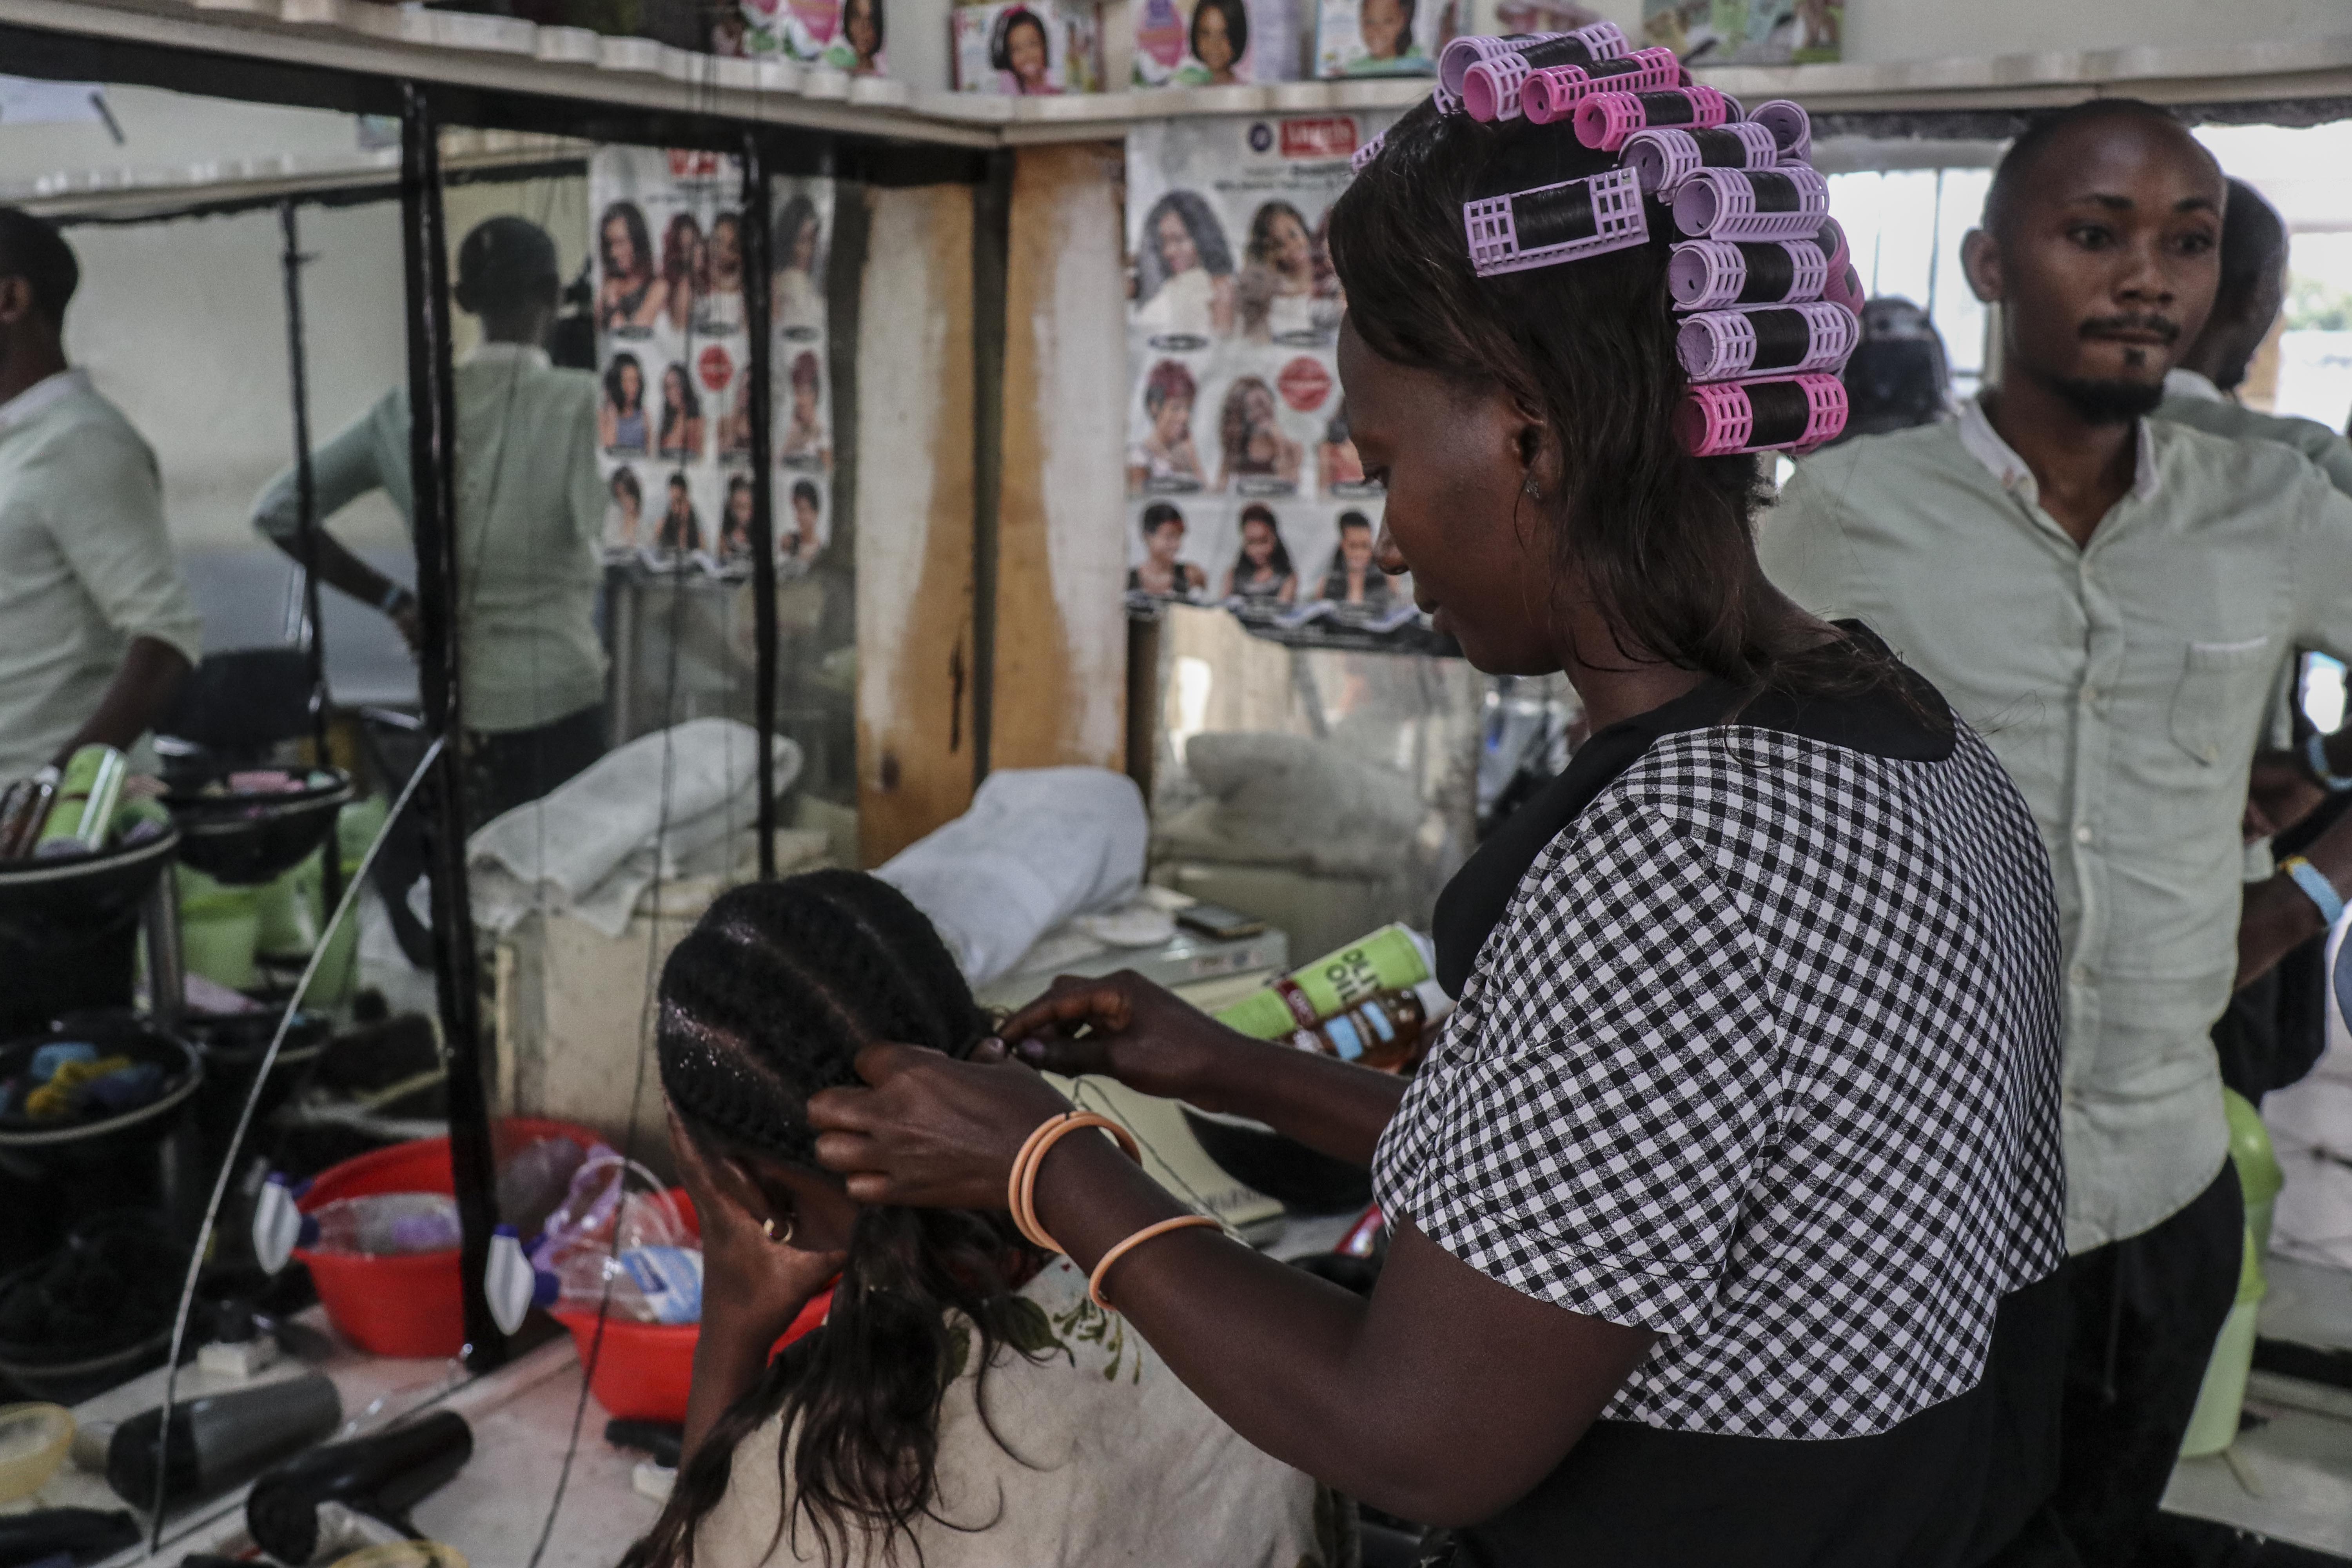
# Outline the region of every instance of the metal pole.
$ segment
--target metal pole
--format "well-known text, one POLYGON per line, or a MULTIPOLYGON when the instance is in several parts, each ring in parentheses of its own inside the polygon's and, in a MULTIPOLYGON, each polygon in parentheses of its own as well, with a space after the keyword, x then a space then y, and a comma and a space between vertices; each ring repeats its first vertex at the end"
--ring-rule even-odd
POLYGON ((772 284, 772 277, 770 198, 761 147, 757 133, 746 131, 742 145, 742 226, 749 358, 746 368, 753 502, 751 524, 755 660, 755 726, 758 735, 757 776, 759 795, 756 823, 759 875, 762 880, 774 879, 775 784, 772 739, 776 726, 778 639, 773 515, 772 284))
POLYGON ((413 526, 418 563, 422 694, 427 731, 444 742, 436 767, 428 867, 439 1013, 447 1062, 452 1169, 461 1226, 461 1280, 469 1368, 480 1373, 507 1361, 509 1347, 489 1313, 483 1285, 496 1210, 494 1157, 488 1121, 476 946, 466 873, 467 810, 460 681, 459 583, 454 468, 457 453, 446 235, 436 120, 422 85, 403 83, 401 185, 411 421, 413 526))
MULTIPOLYGON (((308 259, 299 247, 298 205, 290 198, 281 204, 279 213, 283 240, 282 264, 289 352, 289 391, 294 437, 298 541, 302 576, 301 591, 307 631, 304 641, 310 676, 316 766, 329 767, 330 696, 325 669, 318 553, 317 493, 308 409, 306 333, 302 304, 301 268, 308 259)), ((330 910, 339 903, 342 889, 340 844, 331 827, 322 853, 323 906, 330 910)), ((323 944, 330 933, 322 931, 319 939, 323 944)))

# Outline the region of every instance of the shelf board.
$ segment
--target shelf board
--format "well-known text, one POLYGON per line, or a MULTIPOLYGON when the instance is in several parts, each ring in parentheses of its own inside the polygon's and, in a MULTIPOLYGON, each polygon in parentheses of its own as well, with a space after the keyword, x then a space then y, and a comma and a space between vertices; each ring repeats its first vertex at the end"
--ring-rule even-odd
MULTIPOLYGON (((351 0, 0 0, 0 22, 80 36, 181 47, 281 63, 677 112, 974 148, 1119 137, 1129 124, 1159 119, 1333 112, 1408 108, 1427 94, 1427 79, 1294 82, 1260 87, 1151 89, 1033 100, 913 90, 905 83, 771 59, 724 59, 637 38, 616 38, 502 17, 351 0)), ((2174 103, 2252 102, 2352 95, 2352 36, 2195 48, 2124 47, 1901 62, 1700 68, 1698 79, 1749 103, 1789 97, 1821 113, 2021 110, 2119 92, 2174 103)))

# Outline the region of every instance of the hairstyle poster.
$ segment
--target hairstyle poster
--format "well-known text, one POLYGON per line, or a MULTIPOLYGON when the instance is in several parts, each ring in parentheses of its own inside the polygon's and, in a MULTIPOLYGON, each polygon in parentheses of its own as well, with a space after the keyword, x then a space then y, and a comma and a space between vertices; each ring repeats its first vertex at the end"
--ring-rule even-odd
MULTIPOLYGON (((745 250, 740 165, 731 158, 699 151, 605 146, 590 162, 599 374, 598 441, 609 500, 605 534, 607 556, 667 567, 691 562, 718 574, 749 571, 751 487, 751 345, 745 303, 745 250)), ((824 506, 814 538, 786 524, 786 500, 793 479, 808 475, 823 485, 831 467, 830 400, 822 258, 833 205, 827 181, 776 181, 772 434, 779 558, 804 563, 823 546, 824 506)))
POLYGON ((1435 59, 1444 45, 1463 30, 1457 14, 1467 9, 1468 0, 1318 0, 1316 22, 1316 76, 1326 79, 1369 76, 1433 74, 1435 59))
POLYGON ((1202 87, 1264 84, 1297 79, 1297 16, 1293 0, 1131 0, 1134 30, 1133 81, 1136 86, 1202 87))
POLYGON ((754 56, 775 55, 860 76, 887 76, 885 0, 740 0, 740 14, 726 14, 712 27, 713 53, 754 56))
POLYGON ((960 5, 950 12, 955 89, 960 91, 1003 96, 1049 96, 1101 89, 1099 5, 1062 0, 1009 0, 1005 3, 960 5))
POLYGON ((1774 64, 1834 62, 1842 58, 1843 0, 1643 0, 1643 30, 1647 45, 1671 47, 1687 64, 1774 64))
POLYGON ((1380 486, 1368 480, 1350 438, 1335 361, 1342 300, 1327 252, 1327 214, 1350 177, 1349 155, 1394 117, 1382 114, 1159 121, 1132 128, 1128 141, 1128 240, 1130 271, 1126 527, 1130 604, 1172 599, 1227 605, 1259 633, 1306 645, 1421 647, 1427 639, 1404 581, 1387 578, 1371 563, 1383 504, 1380 486))

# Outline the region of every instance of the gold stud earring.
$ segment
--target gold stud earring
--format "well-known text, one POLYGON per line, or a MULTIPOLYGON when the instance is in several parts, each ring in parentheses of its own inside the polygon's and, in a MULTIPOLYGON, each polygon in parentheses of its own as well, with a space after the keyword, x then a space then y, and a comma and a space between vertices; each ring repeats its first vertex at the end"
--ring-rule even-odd
POLYGON ((1528 475, 1523 482, 1523 494, 1528 498, 1533 500, 1540 500, 1540 489, 1534 476, 1528 475))
POLYGON ((787 1218, 781 1236, 778 1232, 775 1219, 770 1215, 761 1222, 762 1234, 772 1243, 789 1246, 793 1238, 794 1220, 787 1218))

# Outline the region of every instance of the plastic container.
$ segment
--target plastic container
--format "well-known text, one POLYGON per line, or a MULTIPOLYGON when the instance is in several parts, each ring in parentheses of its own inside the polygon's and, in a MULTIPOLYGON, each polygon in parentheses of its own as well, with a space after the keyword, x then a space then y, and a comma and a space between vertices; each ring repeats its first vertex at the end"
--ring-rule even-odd
MULTIPOLYGON (((602 1347, 596 1346, 597 1313, 560 1307, 550 1313, 571 1332, 583 1365, 591 1367, 590 1390, 611 1418, 679 1423, 685 1418, 699 1325, 640 1324, 608 1316, 604 1323, 602 1347)), ((832 1303, 830 1289, 812 1300, 778 1341, 775 1349, 788 1345, 821 1325, 832 1303)), ((671 1192, 698 1239, 698 1219, 682 1188, 671 1192)))
POLYGON ((2236 1301, 2219 1334, 2180 1451, 2183 1458, 2218 1454, 2234 1442, 2256 1342, 2261 1304, 2268 1291, 2262 1263, 2266 1254, 2273 1210, 2284 1181, 2267 1131, 2255 1107, 2233 1090, 2223 1090, 2231 1133, 2230 1152, 2247 1212, 2236 1301))
MULTIPOLYGON (((415 1358, 446 1358, 460 1352, 466 1341, 458 1250, 387 1257, 349 1256, 297 1249, 294 1255, 308 1266, 328 1317, 339 1333, 363 1351, 379 1355, 415 1358)), ((336 1199, 387 1192, 455 1192, 446 1137, 411 1142, 356 1157, 320 1173, 297 1206, 308 1214, 336 1199)), ((499 1157, 509 1157, 538 1139, 561 1135, 588 1149, 600 1140, 587 1128, 550 1120, 514 1117, 493 1124, 494 1146, 499 1157)))
POLYGON ((437 1193, 401 1192, 353 1195, 337 1199, 304 1215, 299 1244, 310 1250, 379 1258, 408 1256, 457 1249, 460 1230, 455 1198, 437 1193))
POLYGON ((55 1404, 35 1403, 0 1406, 0 1502, 12 1502, 32 1495, 47 1483, 64 1461, 72 1444, 76 1425, 69 1411, 55 1404))

